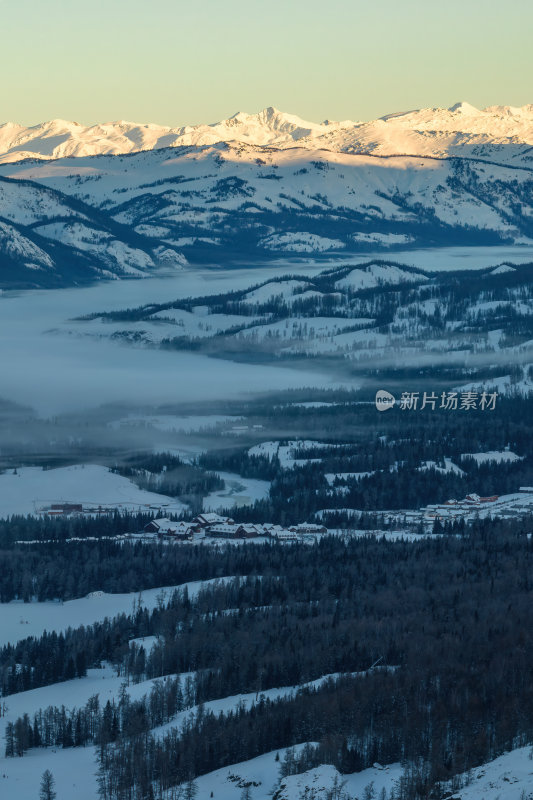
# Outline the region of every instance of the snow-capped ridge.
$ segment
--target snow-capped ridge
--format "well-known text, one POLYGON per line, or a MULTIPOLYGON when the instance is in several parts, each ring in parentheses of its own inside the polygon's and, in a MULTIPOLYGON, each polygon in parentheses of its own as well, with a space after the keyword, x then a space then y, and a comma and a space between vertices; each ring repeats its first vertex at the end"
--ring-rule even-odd
POLYGON ((0 162, 15 162, 27 157, 54 158, 109 154, 124 154, 170 147, 190 146, 201 147, 224 142, 235 142, 260 147, 291 148, 296 144, 307 149, 320 147, 336 152, 349 152, 354 154, 443 156, 457 154, 511 160, 526 153, 524 146, 533 146, 533 104, 520 107, 495 105, 479 110, 465 100, 446 108, 433 107, 391 113, 367 122, 355 122, 350 120, 313 122, 283 111, 271 105, 254 114, 240 110, 227 118, 217 122, 171 127, 154 123, 119 120, 86 125, 58 118, 29 127, 10 122, 0 125, 0 162), (509 145, 509 155, 501 153, 501 144, 509 145))

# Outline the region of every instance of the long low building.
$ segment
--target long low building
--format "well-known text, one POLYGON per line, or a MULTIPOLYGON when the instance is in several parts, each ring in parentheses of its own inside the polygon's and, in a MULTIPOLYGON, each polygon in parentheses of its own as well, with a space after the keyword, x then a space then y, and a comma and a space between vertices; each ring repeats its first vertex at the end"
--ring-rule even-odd
POLYGON ((203 528, 207 528, 224 524, 234 524, 234 520, 228 517, 224 517, 214 512, 207 512, 199 514, 191 521, 203 528))
POLYGON ((222 523, 210 526, 206 530, 206 535, 218 538, 255 538, 264 534, 260 526, 247 523, 222 523))
POLYGON ((199 515, 191 521, 174 521, 167 518, 157 518, 149 522, 144 528, 144 532, 153 534, 170 539, 194 540, 207 537, 231 539, 251 539, 261 537, 268 537, 284 541, 297 540, 303 535, 323 535, 328 533, 328 529, 321 524, 303 523, 287 527, 272 523, 237 523, 230 519, 214 513, 207 513, 199 515))
POLYGON ((194 522, 177 521, 172 521, 166 518, 161 518, 153 520, 144 527, 145 533, 155 533, 161 536, 183 538, 187 538, 191 537, 202 532, 202 528, 194 522))

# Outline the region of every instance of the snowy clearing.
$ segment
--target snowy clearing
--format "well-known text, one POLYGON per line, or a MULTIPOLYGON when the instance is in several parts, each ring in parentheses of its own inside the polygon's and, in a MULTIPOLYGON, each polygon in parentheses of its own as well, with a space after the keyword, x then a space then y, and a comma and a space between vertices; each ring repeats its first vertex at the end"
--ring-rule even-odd
POLYGON ((175 590, 187 588, 190 596, 195 596, 203 587, 214 583, 218 580, 231 580, 231 577, 211 580, 190 582, 176 586, 161 587, 139 592, 112 594, 101 592, 93 592, 88 597, 62 602, 45 602, 25 603, 16 601, 0 604, 0 616, 2 623, 0 630, 0 646, 16 642, 31 636, 39 637, 45 631, 65 632, 69 627, 75 628, 83 625, 87 626, 102 620, 106 617, 112 618, 123 613, 131 614, 134 602, 138 604, 139 596, 144 607, 150 610, 157 606, 159 597, 164 596, 168 601, 175 590))
POLYGON ((473 459, 479 464, 491 462, 496 463, 500 463, 505 462, 509 463, 521 460, 523 457, 518 455, 511 451, 507 450, 505 451, 490 451, 479 453, 467 453, 461 455, 461 459, 473 459))
POLYGON ((164 508, 167 513, 181 513, 187 506, 175 499, 140 489, 137 485, 127 478, 111 472, 107 467, 91 464, 83 464, 55 469, 44 469, 37 467, 23 467, 0 474, 0 517, 34 514, 53 503, 69 502, 82 504, 89 507, 110 506, 126 511, 154 508, 164 508))

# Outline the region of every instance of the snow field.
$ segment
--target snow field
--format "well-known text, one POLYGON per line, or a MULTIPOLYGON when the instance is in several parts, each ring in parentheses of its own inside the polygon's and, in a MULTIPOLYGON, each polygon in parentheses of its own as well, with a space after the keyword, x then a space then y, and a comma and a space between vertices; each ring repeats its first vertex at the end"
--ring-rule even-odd
POLYGON ((167 512, 179 513, 187 507, 178 500, 140 489, 130 479, 111 472, 107 467, 91 464, 83 464, 53 469, 42 469, 38 467, 23 467, 0 474, 0 517, 34 514, 54 503, 82 503, 84 507, 93 508, 112 506, 125 511, 145 510, 164 507, 167 512))
POLYGON ((69 628, 91 625, 107 617, 111 618, 123 614, 131 614, 134 603, 138 603, 140 598, 143 606, 149 610, 155 609, 162 595, 168 601, 175 590, 187 589, 192 598, 205 586, 215 584, 217 580, 226 581, 233 578, 222 578, 205 581, 195 581, 175 586, 160 587, 144 591, 119 594, 111 594, 103 592, 92 592, 88 597, 61 602, 40 602, 26 603, 15 601, 8 603, 0 603, 0 645, 13 644, 30 636, 39 637, 46 631, 64 632, 69 628))

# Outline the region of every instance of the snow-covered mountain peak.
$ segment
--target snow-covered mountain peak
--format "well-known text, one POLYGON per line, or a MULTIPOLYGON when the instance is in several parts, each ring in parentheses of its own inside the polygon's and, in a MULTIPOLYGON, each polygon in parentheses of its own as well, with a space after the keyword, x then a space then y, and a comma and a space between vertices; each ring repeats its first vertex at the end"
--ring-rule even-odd
POLYGON ((498 105, 487 107, 484 111, 493 115, 497 115, 506 117, 529 118, 533 117, 533 104, 528 104, 521 107, 498 105))
POLYGON ((33 130, 62 132, 67 131, 74 131, 79 129, 83 129, 83 126, 74 121, 65 120, 60 118, 54 118, 56 119, 49 120, 35 126, 33 126, 33 130))
POLYGON ((172 147, 202 147, 231 142, 254 147, 293 148, 295 144, 307 150, 327 149, 338 153, 443 157, 458 155, 514 164, 527 156, 527 150, 533 143, 533 105, 514 106, 493 106, 480 110, 464 100, 447 108, 434 107, 389 114, 370 122, 336 121, 310 122, 272 106, 255 113, 240 111, 218 122, 174 127, 120 120, 86 126, 58 118, 29 128, 9 122, 0 126, 0 163, 13 162, 32 157, 51 159, 97 155, 116 155, 172 147))
POLYGON ((465 101, 461 101, 454 104, 447 110, 453 113, 468 115, 478 115, 482 112, 477 108, 465 101))
POLYGON ((315 123, 304 120, 300 117, 283 112, 273 106, 269 106, 255 114, 250 114, 241 111, 235 114, 228 119, 210 126, 215 131, 222 135, 227 131, 232 130, 238 140, 252 144, 283 146, 310 136, 319 136, 327 133, 331 126, 321 123, 315 123))

